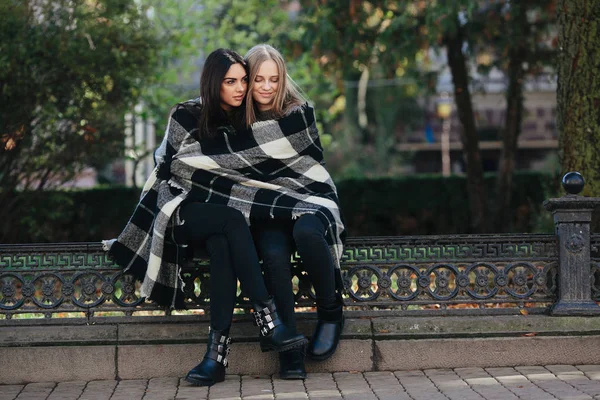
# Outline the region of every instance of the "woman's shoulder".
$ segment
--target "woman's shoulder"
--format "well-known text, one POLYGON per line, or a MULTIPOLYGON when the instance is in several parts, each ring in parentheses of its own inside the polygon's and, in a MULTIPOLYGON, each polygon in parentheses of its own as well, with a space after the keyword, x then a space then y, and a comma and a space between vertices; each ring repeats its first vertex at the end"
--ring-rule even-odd
POLYGON ((284 116, 277 120, 280 127, 283 131, 292 132, 310 127, 315 123, 315 116, 313 107, 309 103, 305 102, 295 106, 293 109, 288 109, 284 116))
POLYGON ((178 103, 172 107, 171 113, 170 117, 181 125, 185 128, 189 130, 195 128, 197 125, 202 106, 199 99, 193 99, 178 103))
POLYGON ((314 108, 307 102, 301 102, 303 103, 298 103, 290 105, 285 111, 284 116, 284 117, 289 116, 291 116, 301 114, 309 114, 314 115, 314 108))
POLYGON ((286 112, 283 118, 294 119, 299 118, 303 118, 309 126, 315 119, 315 111, 312 105, 307 102, 302 102, 304 103, 299 103, 290 107, 286 112))

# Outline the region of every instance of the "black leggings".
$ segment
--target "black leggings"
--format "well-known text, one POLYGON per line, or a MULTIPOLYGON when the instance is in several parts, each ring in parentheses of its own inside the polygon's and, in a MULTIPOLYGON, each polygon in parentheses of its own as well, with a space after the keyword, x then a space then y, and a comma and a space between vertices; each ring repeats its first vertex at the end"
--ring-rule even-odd
POLYGON ((253 230, 257 247, 265 269, 269 278, 271 290, 274 295, 279 314, 286 325, 292 329, 296 329, 296 321, 294 311, 294 297, 291 281, 291 265, 290 260, 294 244, 302 260, 302 266, 307 272, 316 294, 318 303, 330 301, 335 297, 335 273, 333 261, 328 245, 325 239, 325 226, 319 218, 311 214, 305 214, 296 221, 292 228, 287 224, 274 221, 267 222, 253 221, 253 230))
POLYGON ((180 211, 180 216, 184 221, 185 232, 189 242, 205 244, 210 260, 211 283, 210 288, 210 300, 211 308, 210 315, 212 328, 220 330, 227 329, 231 323, 236 293, 238 279, 245 294, 254 302, 268 301, 269 296, 263 280, 258 258, 250 231, 245 219, 239 211, 223 205, 195 202, 185 204, 180 211))

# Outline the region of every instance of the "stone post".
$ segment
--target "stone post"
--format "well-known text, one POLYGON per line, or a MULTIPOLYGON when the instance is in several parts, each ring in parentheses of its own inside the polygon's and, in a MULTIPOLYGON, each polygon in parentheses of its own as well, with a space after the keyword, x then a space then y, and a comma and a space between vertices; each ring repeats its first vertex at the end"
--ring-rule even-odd
POLYGON ((584 183, 583 177, 578 172, 569 172, 563 178, 562 184, 568 194, 559 198, 548 199, 544 203, 544 207, 553 213, 555 225, 555 231, 558 238, 559 254, 558 299, 551 309, 551 315, 600 315, 600 307, 592 299, 590 245, 590 225, 592 213, 596 207, 600 206, 600 198, 585 197, 577 195, 583 189, 584 183))

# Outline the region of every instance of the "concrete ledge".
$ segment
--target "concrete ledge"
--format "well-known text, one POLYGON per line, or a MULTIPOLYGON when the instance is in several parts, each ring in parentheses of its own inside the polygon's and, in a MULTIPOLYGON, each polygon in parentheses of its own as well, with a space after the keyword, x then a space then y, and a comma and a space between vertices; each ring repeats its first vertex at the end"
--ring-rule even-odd
POLYGON ((401 317, 387 318, 381 317, 372 319, 373 327, 373 337, 377 340, 388 340, 398 338, 439 338, 462 337, 498 337, 530 335, 552 335, 557 336, 565 335, 600 334, 600 318, 594 317, 557 317, 542 315, 528 315, 508 316, 483 316, 465 317, 455 316, 426 318, 422 317, 401 317))
MULTIPOLYGON (((488 316, 456 317, 348 318, 338 351, 332 358, 322 363, 306 361, 308 372, 367 371, 439 368, 564 364, 595 364, 600 360, 600 317, 573 317, 527 316, 488 316)), ((204 352, 208 329, 208 322, 158 323, 154 320, 144 323, 123 323, 91 325, 0 326, 0 360, 9 360, 10 366, 0 374, 0 384, 11 384, 81 380, 153 378, 160 376, 182 376, 201 359, 204 352)), ((278 370, 277 354, 271 353, 260 353, 257 328, 247 321, 238 321, 233 324, 231 332, 233 339, 228 372, 236 374, 276 374, 278 370)), ((300 319, 299 330, 307 336, 312 332, 315 320, 300 319)))
POLYGON ((2 372, 0 376, 0 384, 23 384, 33 382, 60 382, 116 379, 116 346, 53 346, 51 347, 0 347, 0 358, 3 364, 2 372))
POLYGON ((445 368, 478 367, 494 367, 528 365, 577 364, 594 364, 600 361, 600 336, 562 337, 542 337, 498 338, 448 339, 392 340, 375 342, 376 370, 395 370, 445 368))
MULTIPOLYGON (((164 376, 182 377, 193 367, 200 362, 207 347, 203 344, 162 344, 158 345, 127 345, 118 347, 118 377, 122 379, 145 379, 164 376)), ((320 363, 307 360, 306 367, 308 372, 332 372, 353 370, 354 371, 373 371, 373 340, 361 340, 349 339, 341 341, 336 355, 324 362, 320 363)), ((229 356, 229 366, 227 372, 233 374, 246 374, 269 375, 278 373, 279 366, 277 353, 270 352, 262 353, 256 343, 240 342, 231 345, 231 352, 229 356)))
POLYGON ((28 326, 22 327, 0 327, 0 348, 4 347, 35 346, 80 345, 88 345, 117 344, 117 326, 103 325, 105 326, 87 326, 54 326, 32 327, 28 326))

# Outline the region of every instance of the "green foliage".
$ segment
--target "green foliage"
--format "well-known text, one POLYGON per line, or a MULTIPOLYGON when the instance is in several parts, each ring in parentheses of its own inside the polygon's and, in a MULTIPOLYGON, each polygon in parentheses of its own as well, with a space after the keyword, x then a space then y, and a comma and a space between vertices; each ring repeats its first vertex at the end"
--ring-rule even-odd
MULTIPOLYGON (((468 204, 467 182, 465 176, 453 176, 446 178, 436 175, 399 178, 365 179, 349 179, 338 182, 337 186, 346 224, 350 235, 409 235, 470 233, 470 212, 468 204)), ((543 224, 544 220, 540 216, 546 213, 541 206, 544 200, 558 193, 557 183, 559 179, 549 174, 520 172, 515 176, 513 189, 512 218, 506 222, 509 226, 506 232, 532 232, 548 229, 543 224)), ((493 198, 494 183, 495 175, 486 175, 485 182, 489 198, 493 198)))
MULTIPOLYGON (((156 49, 158 45, 143 8, 134 0, 106 0, 90 1, 50 0, 41 2, 9 0, 0 3, 0 219, 15 216, 15 207, 24 207, 23 203, 17 203, 14 191, 18 189, 41 189, 57 185, 69 180, 85 165, 99 166, 121 153, 125 111, 130 109, 139 96, 139 89, 156 65, 156 49)), ((0 239, 9 233, 1 231, 0 239)))
MULTIPOLYGON (((453 176, 447 179, 437 175, 399 178, 359 179, 338 180, 337 186, 346 227, 350 236, 438 234, 468 233, 470 213, 468 209, 466 177, 453 176)), ((27 193, 26 197, 30 199, 29 213, 16 224, 10 227, 12 234, 7 240, 14 243, 37 242, 95 241, 117 236, 125 225, 139 199, 139 190, 128 188, 101 188, 81 191, 54 191, 27 193)), ((558 177, 542 173, 519 173, 515 178, 513 201, 511 209, 515 210, 509 223, 511 232, 552 232, 551 215, 540 207, 544 199, 558 195, 558 177)), ((486 187, 492 192, 494 175, 486 176, 486 187)))
POLYGON ((530 76, 534 76, 552 71, 555 64, 557 39, 556 34, 556 0, 528 0, 515 2, 501 1, 491 3, 475 12, 470 25, 469 46, 474 49, 477 54, 485 56, 476 60, 478 72, 485 74, 495 67, 507 72, 511 51, 519 50, 517 56, 522 63, 526 74, 530 76))
POLYGON ((202 54, 204 50, 202 36, 199 32, 201 20, 201 8, 196 0, 141 0, 141 4, 147 7, 156 40, 160 44, 156 49, 159 67, 154 70, 151 81, 144 84, 140 94, 140 100, 144 107, 141 111, 141 118, 155 119, 159 135, 166 124, 170 108, 178 102, 198 96, 198 82, 191 86, 182 84, 188 81, 200 68, 195 62, 202 54))
POLYGON ((14 243, 43 242, 97 241, 108 238, 116 237, 121 231, 127 222, 139 200, 139 190, 130 188, 118 187, 85 190, 30 192, 23 193, 23 197, 28 199, 27 213, 10 227, 10 234, 5 241, 14 243))
POLYGON ((162 67, 157 71, 155 78, 156 84, 146 86, 142 92, 146 115, 155 119, 160 130, 165 125, 170 107, 181 100, 198 96, 198 82, 183 87, 180 82, 189 82, 191 77, 201 69, 197 62, 214 50, 221 47, 233 49, 243 55, 253 46, 260 43, 269 43, 282 51, 289 61, 288 66, 290 75, 299 85, 313 103, 317 105, 318 118, 326 133, 328 129, 328 123, 336 113, 327 111, 335 99, 337 91, 320 70, 319 61, 293 44, 302 36, 305 28, 292 19, 287 9, 291 2, 272 0, 205 0, 200 3, 196 0, 142 0, 152 11, 152 21, 162 45, 159 52, 162 67))

